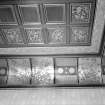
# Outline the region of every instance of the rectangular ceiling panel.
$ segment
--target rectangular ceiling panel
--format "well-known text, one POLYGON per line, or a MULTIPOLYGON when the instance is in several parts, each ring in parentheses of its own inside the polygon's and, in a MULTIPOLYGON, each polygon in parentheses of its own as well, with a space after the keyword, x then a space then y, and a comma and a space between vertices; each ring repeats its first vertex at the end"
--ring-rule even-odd
POLYGON ((22 5, 18 6, 20 7, 20 13, 22 20, 24 24, 38 24, 39 23, 40 24, 41 23, 40 18, 39 9, 38 5, 34 4, 36 5, 22 5))
POLYGON ((13 7, 8 5, 7 6, 5 5, 0 5, 0 24, 12 24, 16 23, 16 19, 13 9, 13 7))
POLYGON ((89 29, 89 27, 83 26, 72 26, 70 32, 71 32, 70 37, 70 44, 73 44, 78 46, 81 45, 90 45, 90 41, 91 35, 89 29))
POLYGON ((42 29, 40 28, 27 28, 25 29, 28 37, 29 43, 30 44, 43 44, 44 43, 42 29))
POLYGON ((23 42, 23 41, 20 30, 17 28, 11 29, 7 28, 9 29, 2 29, 2 30, 4 33, 8 42, 8 44, 22 44, 23 42))
POLYGON ((65 5, 63 4, 46 4, 45 5, 44 4, 46 13, 47 23, 64 23, 65 19, 65 5))
POLYGON ((72 2, 71 7, 71 19, 72 23, 89 23, 90 18, 91 4, 89 3, 75 3, 73 4, 72 2))
POLYGON ((66 31, 65 27, 49 27, 48 30, 48 43, 51 44, 66 44, 66 31))

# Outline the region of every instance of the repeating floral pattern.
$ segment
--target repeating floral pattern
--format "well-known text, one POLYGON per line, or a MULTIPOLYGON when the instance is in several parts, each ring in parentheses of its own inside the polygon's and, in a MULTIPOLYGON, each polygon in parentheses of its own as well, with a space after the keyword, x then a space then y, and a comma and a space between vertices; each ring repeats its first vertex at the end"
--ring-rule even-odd
POLYGON ((23 43, 23 40, 19 29, 3 29, 4 32, 7 38, 9 44, 10 43, 23 43))
POLYGON ((41 30, 42 29, 28 29, 26 30, 29 38, 29 43, 43 43, 42 35, 41 30))
POLYGON ((37 85, 46 85, 53 84, 54 74, 53 59, 51 58, 44 57, 46 58, 42 57, 44 58, 38 57, 37 58, 33 58, 32 61, 32 84, 37 85))
POLYGON ((78 43, 88 43, 89 41, 89 37, 88 28, 86 28, 80 27, 82 28, 78 27, 80 28, 72 28, 71 42, 78 43))
POLYGON ((59 28, 55 29, 51 29, 49 30, 50 32, 50 36, 49 34, 50 38, 49 36, 50 42, 51 43, 64 43, 66 38, 66 34, 63 28, 59 28))
POLYGON ((79 58, 79 66, 78 70, 79 74, 79 81, 80 83, 89 84, 95 84, 93 83, 97 84, 102 82, 101 79, 102 81, 101 76, 101 59, 99 58, 79 58))
POLYGON ((30 83, 31 71, 29 59, 8 59, 9 68, 8 83, 9 84, 16 85, 20 84, 18 85, 24 85, 22 84, 28 85, 30 83))
POLYGON ((72 6, 72 21, 75 22, 89 22, 90 12, 90 4, 75 4, 73 5, 72 6))

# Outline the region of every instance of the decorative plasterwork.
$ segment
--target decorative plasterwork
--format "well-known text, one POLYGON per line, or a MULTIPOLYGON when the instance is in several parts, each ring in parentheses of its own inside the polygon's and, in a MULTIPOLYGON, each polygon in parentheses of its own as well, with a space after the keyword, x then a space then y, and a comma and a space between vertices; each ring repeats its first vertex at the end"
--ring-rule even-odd
POLYGON ((55 47, 32 47, 16 48, 0 48, 0 54, 11 54, 16 55, 14 54, 18 55, 16 54, 21 55, 19 54, 26 55, 41 55, 56 54, 94 54, 98 53, 100 48, 102 36, 103 34, 104 23, 105 15, 105 0, 98 0, 97 2, 96 11, 94 24, 92 33, 91 46, 71 46, 55 47))
POLYGON ((30 84, 30 78, 31 74, 30 63, 29 59, 8 59, 9 71, 7 84, 10 85, 17 85, 30 84))
POLYGON ((89 22, 90 16, 90 11, 91 5, 89 4, 83 3, 85 4, 82 3, 80 4, 71 4, 71 7, 72 11, 71 9, 72 13, 71 11, 72 18, 72 22, 76 23, 80 22, 78 23, 85 22, 89 22))
POLYGON ((37 58, 32 58, 32 84, 35 85, 44 85, 53 84, 54 80, 53 82, 54 78, 54 66, 53 59, 49 57, 45 57, 41 58, 42 57, 35 57, 37 58))
POLYGON ((82 45, 87 44, 88 46, 89 42, 90 35, 89 32, 89 28, 87 27, 83 27, 79 26, 81 27, 73 27, 71 28, 71 32, 70 43, 78 44, 76 43, 80 44, 84 44, 82 45))
POLYGON ((49 35, 48 39, 49 37, 48 42, 51 43, 55 44, 60 43, 66 43, 66 33, 64 28, 60 28, 58 27, 56 28, 50 28, 48 29, 49 33, 49 35))
POLYGON ((18 43, 16 44, 23 43, 23 40, 19 29, 2 29, 5 34, 9 44, 14 43, 18 43))
POLYGON ((26 31, 28 36, 29 42, 29 43, 33 43, 33 44, 37 43, 41 44, 39 43, 43 43, 43 39, 41 30, 42 29, 38 28, 33 29, 35 28, 29 28, 31 29, 27 28, 26 31))
POLYGON ((79 74, 79 83, 82 84, 97 84, 102 82, 101 71, 101 59, 99 58, 79 58, 78 72, 79 74))

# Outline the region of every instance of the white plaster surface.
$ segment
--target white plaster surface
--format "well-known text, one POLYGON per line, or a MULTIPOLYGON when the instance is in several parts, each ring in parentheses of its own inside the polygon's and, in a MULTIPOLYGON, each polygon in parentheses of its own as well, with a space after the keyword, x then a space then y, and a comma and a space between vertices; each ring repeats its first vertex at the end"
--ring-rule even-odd
POLYGON ((36 89, 32 88, 34 89, 27 89, 11 90, 0 90, 0 105, 105 105, 105 89, 103 88, 96 88, 86 89, 88 88, 84 89, 85 88, 81 89, 70 89, 66 88, 68 89, 50 88, 34 88, 36 89))

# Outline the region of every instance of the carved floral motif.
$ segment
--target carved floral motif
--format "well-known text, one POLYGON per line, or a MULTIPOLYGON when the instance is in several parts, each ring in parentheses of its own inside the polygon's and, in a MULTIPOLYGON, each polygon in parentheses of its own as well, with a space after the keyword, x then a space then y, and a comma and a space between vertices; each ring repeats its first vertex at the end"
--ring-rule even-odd
POLYGON ((27 29, 27 33, 29 37, 29 42, 32 43, 42 43, 42 41, 41 30, 39 29, 27 29))
POLYGON ((71 37, 72 40, 71 41, 75 43, 76 41, 77 43, 80 42, 81 43, 88 42, 89 37, 88 28, 83 29, 85 28, 72 28, 72 39, 71 37))
POLYGON ((20 31, 17 29, 3 29, 3 30, 6 35, 7 39, 9 43, 22 43, 23 42, 20 31))
POLYGON ((88 22, 89 20, 90 15, 89 17, 90 13, 90 5, 88 4, 74 4, 76 5, 72 5, 72 21, 77 22, 75 21, 82 22, 88 22))
POLYGON ((58 29, 53 29, 52 33, 51 34, 50 39, 51 43, 60 43, 58 42, 62 43, 65 42, 65 38, 66 34, 65 35, 64 29, 60 28, 56 28, 58 29))

